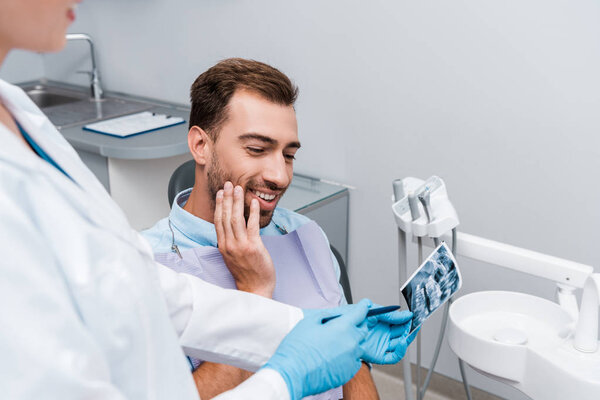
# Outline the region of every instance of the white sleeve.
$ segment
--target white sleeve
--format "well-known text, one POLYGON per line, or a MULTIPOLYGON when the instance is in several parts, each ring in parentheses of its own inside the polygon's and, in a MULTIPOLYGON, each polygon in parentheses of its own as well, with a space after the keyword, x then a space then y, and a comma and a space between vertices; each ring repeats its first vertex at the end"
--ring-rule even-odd
POLYGON ((236 290, 224 289, 187 274, 177 273, 164 266, 157 264, 160 282, 174 327, 180 339, 180 344, 187 355, 208 361, 231 365, 251 371, 255 371, 268 361, 282 340, 303 316, 301 309, 248 293, 236 290))
POLYGON ((85 398, 124 399, 124 395, 113 384, 106 355, 81 320, 55 256, 29 215, 11 199, 0 192, 0 305, 0 386, 3 398, 14 399, 80 399, 85 398))
POLYGON ((236 400, 240 399, 249 400, 290 400, 289 391, 285 382, 279 373, 271 369, 267 368, 260 370, 235 388, 220 395, 212 399, 215 400, 236 400))

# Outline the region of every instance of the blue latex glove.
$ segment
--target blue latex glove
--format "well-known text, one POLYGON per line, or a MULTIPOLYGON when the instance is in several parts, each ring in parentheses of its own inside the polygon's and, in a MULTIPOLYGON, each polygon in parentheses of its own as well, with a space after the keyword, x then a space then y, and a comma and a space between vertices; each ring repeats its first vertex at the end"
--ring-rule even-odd
MULTIPOLYGON (((367 325, 369 329, 367 336, 361 345, 363 352, 362 359, 368 362, 378 364, 395 364, 403 358, 410 343, 415 339, 416 332, 408 337, 411 327, 411 322, 413 314, 409 311, 395 311, 393 312, 367 318, 367 325)), ((372 307, 378 307, 376 304, 372 307)))
POLYGON ((305 316, 283 340, 275 353, 263 368, 271 368, 278 372, 286 382, 292 400, 298 399, 323 392, 330 389, 344 384, 352 378, 361 367, 361 360, 362 350, 359 345, 365 337, 368 329, 364 319, 371 303, 366 299, 357 304, 323 310, 305 310, 305 316), (322 319, 336 315, 342 315, 324 324, 321 323, 322 319))

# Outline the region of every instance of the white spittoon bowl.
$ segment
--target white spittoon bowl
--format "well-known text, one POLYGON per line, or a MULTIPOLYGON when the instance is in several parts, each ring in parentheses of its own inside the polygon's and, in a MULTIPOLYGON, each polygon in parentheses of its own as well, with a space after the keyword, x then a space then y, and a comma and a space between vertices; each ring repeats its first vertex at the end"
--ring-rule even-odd
POLYGON ((456 355, 480 373, 515 387, 534 399, 546 400, 571 398, 600 400, 600 351, 586 354, 573 349, 573 333, 575 322, 569 314, 557 304, 542 298, 522 293, 501 291, 485 291, 472 293, 461 297, 451 305, 449 315, 448 338, 450 346, 456 355))

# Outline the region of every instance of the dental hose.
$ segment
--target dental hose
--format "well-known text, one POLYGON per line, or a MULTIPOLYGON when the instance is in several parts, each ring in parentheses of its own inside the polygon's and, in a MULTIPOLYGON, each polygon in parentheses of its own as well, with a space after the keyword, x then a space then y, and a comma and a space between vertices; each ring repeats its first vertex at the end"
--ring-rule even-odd
MULTIPOLYGON (((436 364, 441 350, 441 346, 443 341, 443 337, 445 333, 447 321, 449 310, 449 301, 444 307, 442 322, 440 327, 440 331, 436 345, 433 358, 422 388, 418 386, 419 393, 418 400, 423 398, 428 387, 436 364)), ((440 241, 439 238, 434 238, 434 243, 435 247, 439 246, 440 241)), ((455 242, 453 239, 452 247, 454 254, 455 246, 455 242)), ((455 229, 453 229, 453 238, 454 236, 455 229)))
MULTIPOLYGON (((459 367, 465 390, 466 395, 468 400, 472 400, 472 396, 469 384, 468 383, 464 361, 462 359, 458 358, 459 367)), ((457 232, 455 227, 452 231, 452 253, 456 255, 457 245, 457 232)), ((453 301, 452 297, 449 301, 449 306, 453 301)))
MULTIPOLYGON (((420 388, 419 376, 420 364, 419 359, 417 362, 418 366, 417 379, 418 377, 417 390, 418 390, 417 399, 420 400, 423 398, 428 387, 441 350, 441 347, 446 329, 447 322, 449 314, 449 308, 453 300, 452 297, 445 306, 444 309, 440 331, 433 358, 422 388, 420 388)), ((470 388, 467 380, 466 371, 464 367, 464 362, 459 357, 459 367, 465 390, 468 400, 472 400, 470 388)), ((456 255, 457 241, 457 232, 455 227, 452 231, 452 253, 456 255)), ((439 238, 434 238, 434 243, 436 247, 439 245, 439 238)), ((420 350, 418 347, 418 360, 420 357, 420 350)))
MULTIPOLYGON (((434 353, 434 357, 433 358, 422 387, 421 387, 419 383, 417 385, 418 394, 417 399, 420 400, 423 398, 430 382, 439 354, 441 350, 441 345, 443 341, 443 337, 447 321, 449 304, 447 303, 444 308, 442 323, 440 328, 440 332, 434 353)), ((439 238, 433 238, 435 247, 439 246, 440 242, 439 238)), ((419 369, 420 371, 420 362, 418 362, 419 369)), ((422 262, 420 259, 419 266, 422 262)))
MULTIPOLYGON (((421 393, 420 389, 421 385, 421 348, 422 344, 421 333, 420 330, 417 334, 417 361, 416 376, 416 380, 417 400, 421 400, 421 393)), ((417 240, 418 244, 418 265, 421 265, 423 261, 423 247, 422 238, 419 236, 417 240)))
MULTIPOLYGON (((398 238, 399 260, 399 287, 401 287, 407 278, 407 272, 405 266, 407 262, 407 252, 406 233, 400 229, 398 229, 398 238)), ((412 382, 411 371, 411 363, 408 354, 402 359, 403 369, 403 374, 404 382, 412 382)), ((405 385, 404 389, 405 391, 405 400, 414 400, 412 389, 412 385, 405 385)), ((400 293, 400 301, 402 301, 402 293, 400 293)))

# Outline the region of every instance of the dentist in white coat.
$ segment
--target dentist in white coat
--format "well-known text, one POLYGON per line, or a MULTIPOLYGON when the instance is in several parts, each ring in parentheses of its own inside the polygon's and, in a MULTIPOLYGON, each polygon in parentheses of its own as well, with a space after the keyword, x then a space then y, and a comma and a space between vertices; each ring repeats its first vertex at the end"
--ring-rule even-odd
MULTIPOLYGON (((222 394, 219 399, 295 399, 343 384, 360 368, 360 360, 388 363, 400 360, 412 338, 406 338, 408 314, 397 313, 365 319, 368 302, 332 311, 308 312, 244 292, 224 290, 187 275, 178 274, 155 263, 149 245, 129 225, 123 213, 61 135, 22 90, 0 80, 0 390, 2 398, 19 399, 41 398, 48 399, 198 399, 185 354, 258 372, 232 391, 222 394), (322 325, 321 317, 342 313, 341 317, 322 325)), ((10 50, 17 48, 43 52, 62 49, 66 30, 75 17, 75 0, 0 0, 0 66, 10 50)))

